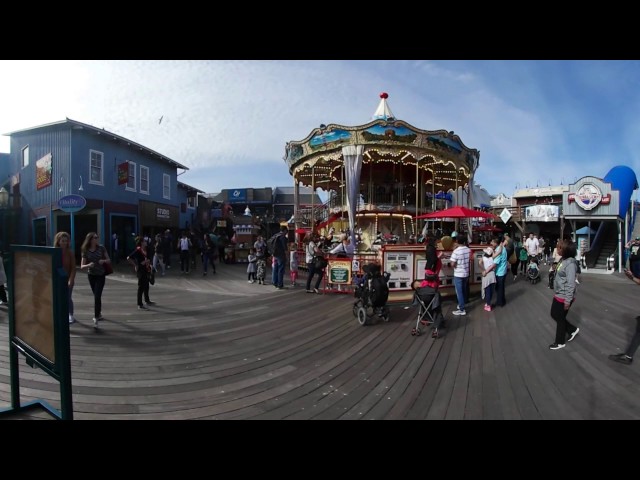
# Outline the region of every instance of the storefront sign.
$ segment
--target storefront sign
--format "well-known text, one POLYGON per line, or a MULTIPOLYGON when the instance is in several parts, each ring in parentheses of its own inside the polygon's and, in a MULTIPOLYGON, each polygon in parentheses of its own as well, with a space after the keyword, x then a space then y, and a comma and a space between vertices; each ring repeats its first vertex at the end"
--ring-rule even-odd
POLYGON ((328 261, 328 271, 329 283, 334 284, 351 284, 351 275, 352 261, 349 259, 332 259, 328 261))
POLYGON ((227 224, 226 220, 217 220, 216 225, 218 227, 222 228, 226 228, 227 224))
POLYGON ((52 157, 51 152, 43 157, 36 161, 36 186, 37 190, 44 188, 52 184, 52 157))
POLYGON ((247 190, 245 189, 232 189, 234 190, 229 190, 228 195, 228 199, 229 203, 245 203, 247 199, 247 190))
POLYGON ((162 207, 156 207, 156 219, 159 220, 171 220, 170 209, 162 207))
POLYGON ((72 194, 63 197, 58 200, 58 205, 61 210, 67 213, 74 213, 79 211, 83 209, 86 205, 86 199, 80 195, 72 194))
POLYGON ((591 183, 585 183, 574 193, 569 193, 568 198, 569 203, 575 201, 577 206, 578 206, 584 210, 591 210, 598 206, 601 202, 604 205, 609 204, 611 200, 611 195, 609 194, 603 196, 599 187, 591 183))
POLYGON ((384 270, 390 273, 390 276, 388 284, 390 290, 396 289, 410 289, 412 281, 414 280, 414 256, 413 252, 385 252, 384 266, 384 270))

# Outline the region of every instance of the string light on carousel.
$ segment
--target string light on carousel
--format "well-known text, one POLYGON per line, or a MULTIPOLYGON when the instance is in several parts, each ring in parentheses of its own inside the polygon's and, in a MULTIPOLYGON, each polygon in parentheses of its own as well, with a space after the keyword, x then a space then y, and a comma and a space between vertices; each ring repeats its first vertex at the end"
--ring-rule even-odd
POLYGON ((417 216, 461 203, 461 196, 471 208, 471 194, 457 195, 473 183, 473 177, 479 163, 479 150, 467 148, 453 131, 420 129, 396 117, 389 107, 387 93, 383 92, 372 118, 368 123, 356 126, 345 126, 332 123, 314 128, 303 140, 286 143, 284 160, 294 180, 296 199, 300 199, 299 186, 311 187, 312 193, 320 188, 328 194, 328 199, 324 205, 294 205, 296 228, 307 226, 315 229, 318 234, 325 234, 332 227, 340 231, 361 232, 359 251, 376 250, 376 244, 391 242, 402 244, 414 243, 423 229, 417 216), (313 220, 307 225, 302 225, 308 219, 313 220))

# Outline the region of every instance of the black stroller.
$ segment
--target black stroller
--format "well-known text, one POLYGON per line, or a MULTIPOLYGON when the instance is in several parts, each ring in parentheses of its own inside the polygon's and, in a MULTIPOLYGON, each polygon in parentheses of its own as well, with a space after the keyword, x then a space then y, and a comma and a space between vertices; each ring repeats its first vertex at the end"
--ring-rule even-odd
POLYGON ((540 271, 538 261, 538 257, 533 256, 530 260, 527 266, 526 277, 527 275, 527 280, 533 284, 535 284, 540 281, 540 271))
POLYGON ((361 325, 369 325, 373 324, 376 318, 381 319, 386 322, 390 320, 387 302, 389 293, 388 282, 390 275, 388 272, 381 273, 381 267, 376 264, 370 264, 363 267, 365 274, 357 284, 354 294, 356 300, 353 306, 353 314, 361 325))
POLYGON ((438 328, 443 326, 444 318, 442 314, 441 301, 441 295, 437 289, 428 286, 420 287, 421 281, 416 279, 412 285, 414 292, 414 300, 413 304, 419 306, 418 314, 415 326, 411 332, 411 336, 419 336, 423 333, 421 327, 426 326, 433 325, 432 338, 439 338, 439 333, 438 328))

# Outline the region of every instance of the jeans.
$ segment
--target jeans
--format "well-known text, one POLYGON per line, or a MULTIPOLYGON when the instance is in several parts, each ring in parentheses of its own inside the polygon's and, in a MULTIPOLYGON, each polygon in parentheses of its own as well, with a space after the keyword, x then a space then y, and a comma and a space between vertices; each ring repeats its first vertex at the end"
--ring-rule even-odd
POLYGON ((72 296, 73 286, 69 286, 68 289, 68 311, 69 315, 73 315, 74 313, 74 305, 72 300, 72 296))
POLYGON ((468 277, 454 277, 454 285, 458 302, 459 310, 464 311, 465 309, 466 300, 466 296, 468 281, 468 277))
POLYGON ((502 276, 496 276, 496 305, 502 307, 506 305, 505 290, 506 274, 502 276))
POLYGON ((94 295, 94 318, 99 318, 101 315, 101 297, 105 284, 105 275, 93 275, 89 274, 88 276, 91 289, 94 295))
POLYGON ((554 298, 552 303, 550 315, 557 322, 556 330, 555 343, 560 344, 565 344, 567 336, 573 334, 577 327, 568 322, 566 318, 569 311, 564 309, 564 303, 561 302, 554 298))
POLYGON ((485 288, 485 304, 490 306, 493 294, 493 292, 495 285, 496 284, 492 283, 485 288))
MULTIPOLYGON (((138 271, 138 281, 137 298, 137 302, 138 306, 143 306, 142 300, 143 296, 146 302, 150 302, 149 295, 149 276, 146 270, 142 272, 138 271)), ((137 267, 140 269, 144 269, 146 267, 137 267)))
POLYGON ((286 261, 282 259, 276 258, 274 278, 278 283, 273 283, 279 288, 284 288, 284 279, 285 265, 286 261))
POLYGON ((313 262, 307 264, 308 270, 306 285, 306 290, 311 290, 311 284, 313 276, 317 273, 318 274, 316 282, 314 288, 319 289, 323 276, 323 270, 316 270, 315 265, 313 262))

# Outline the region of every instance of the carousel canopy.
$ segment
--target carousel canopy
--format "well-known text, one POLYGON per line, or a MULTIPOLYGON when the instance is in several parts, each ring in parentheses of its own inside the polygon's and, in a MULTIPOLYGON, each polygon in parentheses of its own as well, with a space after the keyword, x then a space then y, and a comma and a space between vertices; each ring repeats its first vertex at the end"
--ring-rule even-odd
POLYGON ((363 164, 361 176, 361 185, 366 183, 382 188, 415 188, 417 183, 427 191, 448 191, 468 184, 479 164, 480 151, 465 146, 459 136, 452 131, 442 130, 423 130, 395 118, 387 102, 388 94, 382 93, 380 102, 371 122, 357 126, 345 126, 336 124, 322 125, 312 130, 305 139, 286 143, 284 160, 296 184, 337 191, 345 184, 343 146, 356 145, 363 147, 363 164))

